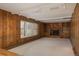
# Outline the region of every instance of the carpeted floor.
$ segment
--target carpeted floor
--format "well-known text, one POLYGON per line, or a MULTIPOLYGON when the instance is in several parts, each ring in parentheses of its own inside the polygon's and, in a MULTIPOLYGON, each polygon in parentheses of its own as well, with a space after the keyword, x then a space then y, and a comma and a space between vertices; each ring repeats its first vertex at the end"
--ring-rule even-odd
POLYGON ((74 56, 73 49, 72 51, 72 46, 69 40, 69 39, 53 38, 43 38, 36 40, 29 43, 27 43, 23 45, 17 47, 9 50, 10 51, 14 52, 20 55, 29 56, 74 56))

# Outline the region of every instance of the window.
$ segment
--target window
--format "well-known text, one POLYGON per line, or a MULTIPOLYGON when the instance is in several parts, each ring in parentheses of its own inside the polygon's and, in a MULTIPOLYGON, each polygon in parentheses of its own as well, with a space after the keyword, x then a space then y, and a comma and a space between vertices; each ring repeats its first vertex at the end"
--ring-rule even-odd
POLYGON ((24 28, 25 30, 24 26, 24 24, 25 26, 24 21, 21 21, 20 27, 21 25, 20 29, 21 27, 21 38, 25 36, 25 32, 24 34, 25 31, 24 28))
POLYGON ((38 24, 29 22, 23 21, 21 21, 21 38, 34 36, 38 34, 38 24))

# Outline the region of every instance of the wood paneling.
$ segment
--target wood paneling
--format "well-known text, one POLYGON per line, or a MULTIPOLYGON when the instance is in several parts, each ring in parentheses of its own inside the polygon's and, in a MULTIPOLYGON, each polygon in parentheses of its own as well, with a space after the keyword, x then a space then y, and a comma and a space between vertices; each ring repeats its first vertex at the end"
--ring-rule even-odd
POLYGON ((43 23, 39 23, 39 34, 41 37, 45 37, 45 24, 43 23))
POLYGON ((7 43, 8 43, 7 41, 8 37, 7 39, 8 35, 8 25, 9 13, 5 11, 2 12, 3 16, 2 14, 3 20, 2 18, 3 22, 3 40, 2 44, 3 42, 2 47, 5 48, 7 47, 7 43))
POLYGON ((79 4, 76 5, 73 15, 72 16, 71 31, 71 40, 74 50, 77 56, 78 54, 79 56, 79 4))
POLYGON ((3 26, 2 24, 3 29, 2 27, 3 32, 2 35, 3 33, 2 38, 3 36, 2 41, 2 48, 5 48, 16 45, 17 43, 18 45, 19 40, 18 42, 18 38, 20 41, 20 39, 19 35, 21 35, 17 33, 21 33, 18 31, 20 30, 18 25, 19 25, 20 22, 18 16, 17 15, 13 15, 9 12, 3 10, 2 13, 2 17, 3 23, 2 21, 3 26))
POLYGON ((2 34, 3 30, 3 25, 2 14, 2 10, 0 10, 0 48, 2 48, 2 44, 3 32, 2 34))
POLYGON ((34 19, 23 17, 25 16, 20 16, 16 14, 12 14, 9 12, 4 10, 0 10, 0 48, 9 49, 20 45, 26 43, 37 39, 41 37, 42 37, 43 34, 42 33, 44 29, 42 26, 43 26, 43 23, 35 21, 34 19), (39 25, 38 34, 38 35, 31 37, 27 37, 29 38, 25 37, 27 38, 21 38, 20 35, 21 34, 20 31, 20 21, 23 20, 36 23, 39 25), (40 29, 41 27, 41 31, 40 29))
POLYGON ((19 16, 17 15, 8 15, 9 18, 7 24, 8 28, 7 26, 7 47, 11 47, 19 44, 21 40, 20 39, 20 23, 19 16))
POLYGON ((46 24, 46 31, 45 32, 47 37, 58 37, 65 38, 69 38, 70 36, 70 31, 71 25, 70 27, 70 22, 65 22, 67 23, 50 23, 46 24), (56 36, 50 35, 50 30, 59 30, 59 36, 56 36))

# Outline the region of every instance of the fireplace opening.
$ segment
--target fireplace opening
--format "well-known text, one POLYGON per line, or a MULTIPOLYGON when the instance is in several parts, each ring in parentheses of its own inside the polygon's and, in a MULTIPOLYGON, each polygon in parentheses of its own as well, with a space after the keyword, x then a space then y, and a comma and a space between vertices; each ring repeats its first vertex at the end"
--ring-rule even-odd
POLYGON ((50 30, 50 35, 59 36, 59 30, 50 30))

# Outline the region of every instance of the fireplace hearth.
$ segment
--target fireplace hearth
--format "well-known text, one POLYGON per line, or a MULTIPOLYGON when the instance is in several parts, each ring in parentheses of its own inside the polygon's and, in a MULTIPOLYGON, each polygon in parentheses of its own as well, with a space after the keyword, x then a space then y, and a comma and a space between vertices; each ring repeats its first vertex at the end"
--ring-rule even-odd
POLYGON ((59 36, 59 30, 50 30, 50 35, 59 36))

